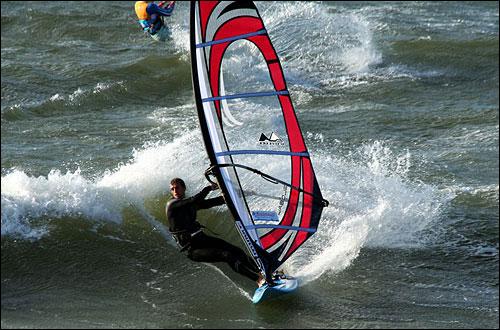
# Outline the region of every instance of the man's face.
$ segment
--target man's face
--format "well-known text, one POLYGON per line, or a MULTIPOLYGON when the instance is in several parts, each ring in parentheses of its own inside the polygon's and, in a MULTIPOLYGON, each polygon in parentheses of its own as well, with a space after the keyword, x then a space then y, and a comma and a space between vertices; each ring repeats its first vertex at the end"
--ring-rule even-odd
POLYGON ((185 193, 186 190, 182 185, 174 183, 175 184, 170 185, 170 190, 174 198, 178 199, 183 197, 185 193))

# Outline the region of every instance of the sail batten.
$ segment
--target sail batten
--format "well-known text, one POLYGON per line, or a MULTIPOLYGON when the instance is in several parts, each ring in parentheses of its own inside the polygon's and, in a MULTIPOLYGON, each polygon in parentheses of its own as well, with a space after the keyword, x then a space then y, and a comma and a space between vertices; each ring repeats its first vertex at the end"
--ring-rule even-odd
POLYGON ((215 97, 211 97, 202 99, 202 102, 206 102, 217 101, 227 99, 237 99, 255 97, 273 96, 280 95, 289 95, 289 91, 265 91, 261 92, 253 92, 236 94, 228 95, 223 95, 215 97))
POLYGON ((308 228, 292 226, 272 225, 250 225, 252 226, 247 226, 244 228, 251 229, 264 229, 275 228, 287 230, 298 231, 303 231, 312 233, 316 232, 316 229, 312 228, 308 228))
POLYGON ((255 36, 260 35, 266 34, 268 32, 265 30, 260 30, 258 31, 244 34, 240 35, 237 35, 213 41, 196 44, 196 48, 202 48, 227 42, 234 41, 242 39, 244 39, 255 36))
POLYGON ((294 156, 309 157, 309 153, 307 152, 292 152, 286 151, 264 150, 231 150, 229 151, 222 152, 218 152, 217 151, 216 156, 240 155, 246 154, 247 155, 253 154, 256 155, 262 154, 260 155, 269 155, 290 156, 294 156))

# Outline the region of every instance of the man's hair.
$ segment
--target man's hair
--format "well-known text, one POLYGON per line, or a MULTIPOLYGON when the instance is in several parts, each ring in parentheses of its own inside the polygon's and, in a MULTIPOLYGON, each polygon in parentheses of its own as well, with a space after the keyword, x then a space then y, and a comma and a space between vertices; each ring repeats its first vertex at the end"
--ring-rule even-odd
POLYGON ((175 184, 180 185, 184 188, 186 188, 185 182, 182 179, 178 178, 173 178, 170 183, 170 185, 174 185, 175 184))

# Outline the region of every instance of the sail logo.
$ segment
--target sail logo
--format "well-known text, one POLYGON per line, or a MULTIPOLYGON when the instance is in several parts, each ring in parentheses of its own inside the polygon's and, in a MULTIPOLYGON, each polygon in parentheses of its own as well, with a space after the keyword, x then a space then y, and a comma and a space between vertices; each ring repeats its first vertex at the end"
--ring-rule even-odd
POLYGON ((284 142, 276 133, 272 132, 268 137, 265 133, 261 133, 258 144, 263 145, 282 145, 286 144, 284 142))

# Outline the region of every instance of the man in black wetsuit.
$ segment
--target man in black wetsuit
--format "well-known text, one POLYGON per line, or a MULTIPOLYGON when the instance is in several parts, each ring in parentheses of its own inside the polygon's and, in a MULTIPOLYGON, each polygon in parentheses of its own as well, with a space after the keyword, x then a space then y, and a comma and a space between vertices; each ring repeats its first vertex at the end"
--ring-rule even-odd
POLYGON ((181 251, 187 250, 187 255, 190 260, 201 262, 225 262, 229 264, 233 270, 255 281, 260 287, 265 282, 254 262, 247 256, 243 250, 220 239, 204 234, 201 226, 196 219, 197 210, 210 208, 216 206, 225 204, 224 198, 220 196, 216 198, 205 199, 210 191, 218 189, 217 185, 207 186, 200 192, 194 196, 189 198, 185 197, 186 186, 183 180, 179 178, 175 178, 171 180, 170 189, 173 199, 168 202, 166 208, 167 219, 169 224, 169 229, 177 243, 181 251))

